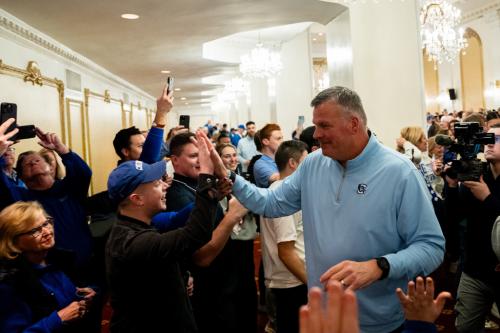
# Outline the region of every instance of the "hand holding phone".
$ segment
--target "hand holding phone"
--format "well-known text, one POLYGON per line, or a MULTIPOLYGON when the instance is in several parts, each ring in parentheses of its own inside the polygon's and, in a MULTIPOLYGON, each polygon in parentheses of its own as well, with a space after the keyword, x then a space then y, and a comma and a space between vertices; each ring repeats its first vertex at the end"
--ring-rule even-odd
POLYGON ((169 76, 167 79, 167 94, 170 95, 170 94, 174 89, 174 78, 169 76))

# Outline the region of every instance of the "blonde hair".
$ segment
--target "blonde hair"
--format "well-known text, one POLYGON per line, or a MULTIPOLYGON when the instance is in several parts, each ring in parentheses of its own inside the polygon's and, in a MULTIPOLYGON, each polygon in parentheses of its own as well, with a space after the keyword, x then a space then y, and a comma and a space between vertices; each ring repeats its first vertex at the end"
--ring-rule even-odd
POLYGON ((428 156, 432 158, 434 148, 439 145, 435 142, 435 136, 428 138, 428 143, 427 141, 428 149, 428 156))
POLYGON ((16 236, 28 231, 30 226, 35 222, 40 213, 47 216, 45 211, 39 203, 35 201, 29 202, 17 202, 3 209, 0 213, 0 258, 7 259, 14 259, 22 252, 16 245, 16 236))
POLYGON ((66 170, 61 158, 58 153, 57 153, 53 150, 45 148, 42 148, 39 152, 39 153, 49 165, 50 167, 49 155, 53 155, 56 162, 55 179, 59 179, 60 180, 66 177, 66 170))
MULTIPOLYGON (((402 138, 403 138, 411 143, 416 146, 417 146, 423 137, 425 137, 425 134, 422 128, 417 126, 408 126, 403 128, 402 128, 400 133, 402 138)), ((398 148, 398 151, 403 152, 402 148, 398 148)))

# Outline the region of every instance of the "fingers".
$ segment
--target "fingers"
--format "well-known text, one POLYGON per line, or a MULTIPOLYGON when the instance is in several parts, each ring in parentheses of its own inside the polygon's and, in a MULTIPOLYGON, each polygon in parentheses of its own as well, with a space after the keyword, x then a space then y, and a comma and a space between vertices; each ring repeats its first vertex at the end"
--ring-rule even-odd
POLYGON ((302 333, 313 333, 313 331, 309 329, 309 328, 311 321, 308 306, 306 305, 302 305, 299 311, 299 332, 302 333))
POLYGON ((426 292, 423 278, 419 276, 416 280, 416 295, 417 297, 421 297, 425 295, 426 292))
POLYGON ((415 283, 413 281, 409 281, 408 284, 408 290, 407 294, 409 299, 414 299, 415 297, 415 283))
POLYGON ((320 281, 322 283, 324 283, 332 277, 332 276, 340 271, 341 271, 343 262, 340 263, 334 266, 329 269, 322 275, 321 274, 320 281))
POLYGON ((433 279, 431 277, 427 277, 426 280, 426 294, 432 299, 433 299, 435 290, 433 279))
POLYGON ((405 305, 408 301, 408 299, 407 295, 403 292, 401 288, 397 288, 396 291, 397 297, 398 297, 401 304, 401 305, 405 305))
POLYGON ((15 122, 15 118, 10 118, 2 124, 0 126, 0 135, 1 135, 15 122))
POLYGON ((343 292, 343 286, 339 282, 335 281, 330 281, 327 286, 327 296, 328 294, 326 313, 326 317, 328 320, 325 324, 326 332, 338 332, 338 325, 341 321, 342 310, 341 307, 341 303, 343 292))
POLYGON ((447 292, 441 292, 437 297, 435 301, 435 304, 439 314, 442 310, 443 309, 447 299, 452 299, 452 297, 451 293, 447 292))
MULTIPOLYGON (((354 333, 359 332, 358 317, 358 307, 355 294, 352 290, 347 290, 342 297, 342 312, 341 310, 342 326, 339 332, 346 333, 354 333)), ((332 332, 331 330, 327 332, 332 332)))
POLYGON ((322 298, 322 294, 320 289, 316 287, 310 288, 308 301, 309 317, 310 320, 309 325, 310 332, 322 332, 323 326, 323 321, 322 298))

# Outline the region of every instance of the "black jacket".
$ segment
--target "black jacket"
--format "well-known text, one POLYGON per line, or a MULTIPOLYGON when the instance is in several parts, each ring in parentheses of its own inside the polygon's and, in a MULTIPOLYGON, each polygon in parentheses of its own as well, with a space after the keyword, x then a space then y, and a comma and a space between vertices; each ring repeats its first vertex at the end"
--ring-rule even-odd
POLYGON ((196 332, 197 330, 179 263, 186 257, 190 257, 195 251, 210 240, 218 201, 210 199, 207 192, 215 182, 214 176, 200 175, 195 207, 185 227, 161 234, 156 229, 145 223, 126 216, 118 215, 118 219, 111 232, 106 247, 106 271, 111 293, 111 304, 114 310, 110 326, 111 332, 196 332))
POLYGON ((482 202, 475 198, 468 188, 462 185, 458 188, 446 188, 446 197, 445 201, 448 215, 451 219, 451 223, 459 223, 463 218, 467 218, 467 224, 465 236, 465 249, 464 272, 472 277, 487 282, 496 284, 500 279, 500 272, 495 272, 495 267, 499 262, 493 251, 491 241, 491 234, 494 222, 500 214, 500 176, 494 179, 490 169, 482 176, 491 193, 486 199, 482 202))

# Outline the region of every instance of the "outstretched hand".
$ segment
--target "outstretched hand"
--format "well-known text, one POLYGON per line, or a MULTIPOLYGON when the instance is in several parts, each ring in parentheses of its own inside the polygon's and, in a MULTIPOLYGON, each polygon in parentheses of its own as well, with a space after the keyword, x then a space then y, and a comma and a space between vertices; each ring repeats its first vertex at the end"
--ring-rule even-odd
POLYGON ((60 138, 54 133, 44 132, 39 128, 37 126, 36 130, 36 134, 40 141, 37 143, 43 147, 52 150, 56 151, 59 155, 63 155, 69 153, 69 148, 61 142, 60 138))
POLYGON ((214 167, 211 158, 210 153, 210 149, 213 149, 213 147, 210 143, 209 147, 206 142, 201 135, 202 134, 201 130, 196 132, 196 137, 191 137, 192 143, 196 145, 199 151, 198 153, 198 157, 200 165, 200 172, 206 174, 214 174, 214 167))
POLYGON ((14 142, 15 141, 10 140, 19 130, 16 128, 13 130, 7 133, 6 132, 10 125, 15 122, 15 118, 10 118, 2 124, 0 126, 0 156, 4 156, 3 155, 7 150, 14 142))
POLYGON ((215 176, 221 179, 226 178, 227 176, 227 170, 224 165, 221 158, 220 157, 215 149, 206 135, 203 131, 198 131, 197 134, 198 136, 198 132, 200 133, 200 137, 204 140, 207 146, 210 147, 210 155, 214 168, 215 176))
POLYGON ((399 288, 395 291, 398 297, 405 313, 405 318, 408 320, 413 320, 424 321, 433 323, 439 316, 445 304, 446 300, 453 298, 449 292, 441 292, 434 301, 434 283, 431 277, 427 277, 425 286, 423 277, 417 277, 416 284, 411 280, 408 284, 408 294, 406 294, 399 288))
POLYGON ((302 306, 299 313, 300 325, 300 333, 359 333, 358 314, 358 308, 355 293, 351 290, 345 290, 338 281, 332 281, 327 284, 327 292, 326 290, 327 301, 323 302, 322 297, 324 296, 318 287, 311 288, 309 292, 309 300, 307 305, 302 306), (326 308, 322 308, 324 303, 326 303, 326 308))
POLYGON ((169 92, 168 91, 168 84, 165 84, 161 95, 158 97, 157 102, 157 112, 163 113, 167 113, 172 109, 174 97, 173 96, 173 90, 169 92))

